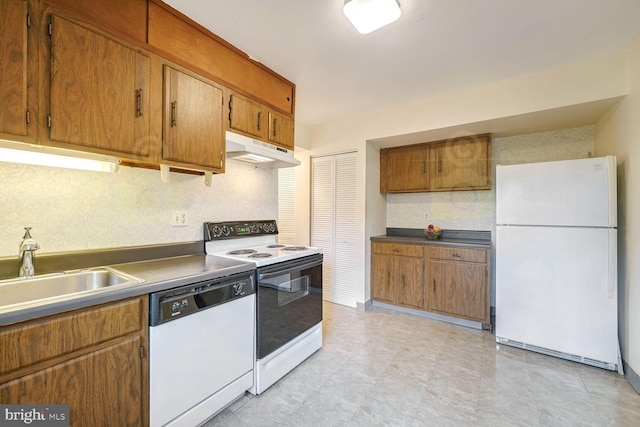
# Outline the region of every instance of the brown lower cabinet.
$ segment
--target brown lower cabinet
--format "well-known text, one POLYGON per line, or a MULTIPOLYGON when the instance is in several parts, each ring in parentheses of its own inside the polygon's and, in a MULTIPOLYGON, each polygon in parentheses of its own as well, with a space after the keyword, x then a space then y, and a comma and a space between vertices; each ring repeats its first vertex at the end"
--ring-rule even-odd
POLYGON ((427 292, 429 302, 427 310, 490 324, 490 308, 488 273, 488 263, 489 255, 487 249, 475 249, 454 247, 430 246, 429 251, 427 292))
POLYGON ((148 362, 147 358, 148 338, 148 307, 145 296, 129 299, 2 327, 0 327, 0 401, 4 404, 69 404, 70 426, 148 426, 148 362))
POLYGON ((371 296, 373 300, 416 309, 420 309, 488 324, 490 323, 489 261, 489 249, 470 248, 388 242, 372 242, 371 277, 371 296))
POLYGON ((372 242, 371 283, 371 291, 373 299, 391 304, 420 309, 424 308, 423 288, 425 268, 424 245, 372 242))

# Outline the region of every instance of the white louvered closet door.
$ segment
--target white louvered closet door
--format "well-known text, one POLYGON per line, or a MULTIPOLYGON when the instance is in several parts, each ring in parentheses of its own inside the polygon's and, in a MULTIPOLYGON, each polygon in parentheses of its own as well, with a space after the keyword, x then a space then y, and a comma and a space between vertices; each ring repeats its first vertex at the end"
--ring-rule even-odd
POLYGON ((295 168, 291 167, 278 169, 278 243, 283 244, 289 244, 293 245, 298 244, 295 237, 296 201, 295 168))
POLYGON ((324 255, 323 286, 323 296, 325 300, 353 307, 357 304, 355 287, 358 282, 357 273, 354 267, 356 263, 356 227, 357 223, 356 206, 356 185, 357 153, 348 153, 336 155, 312 158, 312 246, 322 247, 324 255))

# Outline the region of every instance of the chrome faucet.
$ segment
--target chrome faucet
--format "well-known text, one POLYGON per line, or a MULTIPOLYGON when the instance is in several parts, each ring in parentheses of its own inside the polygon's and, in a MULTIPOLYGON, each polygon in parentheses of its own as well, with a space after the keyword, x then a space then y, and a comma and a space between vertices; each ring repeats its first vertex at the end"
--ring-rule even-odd
POLYGON ((35 269, 33 263, 34 252, 40 248, 39 244, 34 240, 30 234, 31 227, 25 227, 25 234, 19 248, 19 256, 20 262, 19 277, 32 277, 35 273, 35 269))

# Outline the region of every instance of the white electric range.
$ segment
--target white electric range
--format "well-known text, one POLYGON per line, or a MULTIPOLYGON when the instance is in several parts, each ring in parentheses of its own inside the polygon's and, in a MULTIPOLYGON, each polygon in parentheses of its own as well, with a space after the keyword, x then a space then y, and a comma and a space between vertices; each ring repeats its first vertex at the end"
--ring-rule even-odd
POLYGON ((249 391, 254 394, 261 393, 319 349, 322 345, 322 254, 320 248, 294 245, 282 245, 277 243, 277 225, 275 220, 257 221, 208 222, 204 224, 205 251, 208 255, 255 263, 256 291, 256 335, 254 385, 249 391))

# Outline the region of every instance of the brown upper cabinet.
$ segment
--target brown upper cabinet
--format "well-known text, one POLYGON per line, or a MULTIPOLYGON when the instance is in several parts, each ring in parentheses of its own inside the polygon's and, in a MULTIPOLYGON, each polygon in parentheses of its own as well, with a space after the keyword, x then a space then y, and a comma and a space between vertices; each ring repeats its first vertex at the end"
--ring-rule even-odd
POLYGON ((147 0, 110 0, 106 1, 94 0, 46 0, 47 3, 86 22, 96 25, 119 37, 123 37, 138 42, 146 43, 147 39, 147 0))
POLYGON ((252 137, 262 138, 266 128, 265 124, 267 112, 265 107, 254 101, 232 93, 228 97, 229 101, 228 105, 229 109, 229 121, 228 126, 231 131, 238 131, 252 137))
POLYGON ((246 54, 159 0, 150 0, 148 12, 148 44, 168 54, 168 58, 185 66, 194 67, 194 71, 209 77, 234 90, 239 91, 290 117, 294 115, 294 105, 295 85, 261 64, 249 58, 246 54))
POLYGON ((227 91, 228 122, 227 126, 230 131, 240 133, 253 138, 257 138, 288 149, 294 150, 294 124, 293 120, 283 115, 278 113, 259 103, 230 91, 227 91))
POLYGON ((149 82, 150 62, 149 55, 53 12, 45 24, 50 37, 50 65, 48 78, 44 83, 50 82, 49 111, 47 122, 51 142, 94 148, 110 153, 145 159, 150 155, 149 136, 150 127, 149 82))
POLYGON ((1 23, 0 28, 0 137, 8 140, 116 156, 125 164, 157 168, 159 163, 178 168, 219 173, 224 171, 224 130, 229 129, 293 150, 294 85, 158 0, 0 0, 1 23), (238 95, 232 115, 227 97, 230 92, 238 95))
POLYGON ((470 136, 415 145, 381 149, 380 154, 380 192, 385 193, 478 190, 491 189, 491 138, 489 134, 474 136, 470 136))
POLYGON ((289 149, 294 149, 294 122, 289 118, 275 112, 269 110, 269 119, 268 138, 269 142, 282 146, 289 149))
POLYGON ((380 173, 381 181, 381 192, 405 192, 430 191, 430 180, 429 147, 425 144, 420 144, 403 147, 385 149, 381 150, 381 169, 380 173))
POLYGON ((439 142, 431 145, 433 165, 432 172, 432 189, 436 191, 473 189, 491 189, 490 172, 490 135, 481 135, 477 136, 460 138, 439 142))
POLYGON ((0 133, 8 133, 14 135, 27 136, 28 107, 27 88, 27 3, 23 0, 0 0, 0 16, 2 20, 0 28, 0 133))
POLYGON ((224 127, 222 122, 223 96, 223 91, 213 83, 201 77, 164 65, 165 98, 164 103, 163 126, 164 130, 163 159, 193 165, 201 165, 207 168, 213 168, 217 172, 224 172, 224 127))

